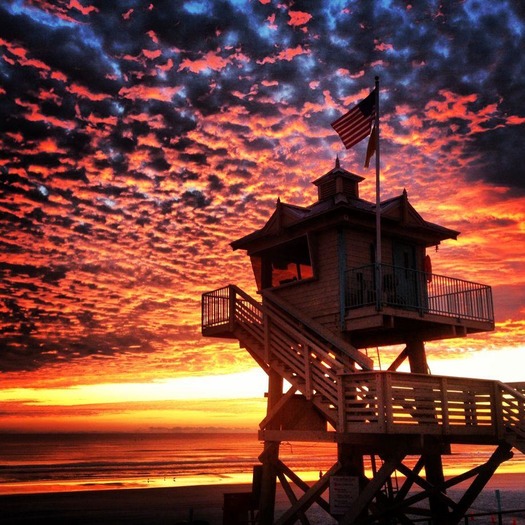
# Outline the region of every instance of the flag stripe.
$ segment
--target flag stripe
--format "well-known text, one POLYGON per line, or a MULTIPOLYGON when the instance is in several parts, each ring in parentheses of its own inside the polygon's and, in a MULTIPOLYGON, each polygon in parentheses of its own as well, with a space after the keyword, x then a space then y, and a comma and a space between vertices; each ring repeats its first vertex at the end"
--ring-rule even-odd
POLYGON ((346 148, 349 149, 369 135, 372 124, 375 118, 375 89, 369 95, 358 104, 331 124, 334 130, 337 132, 346 148))
POLYGON ((347 149, 369 135, 373 118, 375 117, 375 113, 368 116, 363 115, 358 109, 353 115, 347 114, 345 119, 341 122, 333 126, 336 131, 347 148, 347 149), (351 146, 347 144, 352 143, 351 146))
POLYGON ((362 140, 367 137, 370 133, 371 128, 371 124, 372 118, 364 121, 357 123, 350 127, 346 127, 344 131, 339 132, 339 135, 346 147, 348 149, 362 140))

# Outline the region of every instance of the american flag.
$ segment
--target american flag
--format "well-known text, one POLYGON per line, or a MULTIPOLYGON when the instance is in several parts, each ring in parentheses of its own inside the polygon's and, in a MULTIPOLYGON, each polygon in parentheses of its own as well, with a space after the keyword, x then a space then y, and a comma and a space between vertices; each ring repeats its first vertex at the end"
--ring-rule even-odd
POLYGON ((349 149, 365 138, 370 134, 372 123, 374 122, 376 110, 376 88, 368 96, 342 116, 330 124, 338 134, 346 148, 349 149))

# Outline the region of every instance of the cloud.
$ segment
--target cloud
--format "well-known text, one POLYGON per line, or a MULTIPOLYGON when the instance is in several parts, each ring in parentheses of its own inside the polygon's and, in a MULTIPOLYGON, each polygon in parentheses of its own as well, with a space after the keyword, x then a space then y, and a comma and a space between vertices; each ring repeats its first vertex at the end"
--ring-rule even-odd
MULTIPOLYGON (((484 253, 495 253, 507 280, 523 273, 523 263, 497 241, 502 237, 518 246, 523 214, 524 166, 519 157, 525 133, 522 10, 512 3, 449 2, 439 9, 425 4, 351 2, 344 10, 335 2, 305 2, 291 8, 282 3, 217 1, 185 4, 156 0, 131 8, 109 1, 91 5, 14 2, 1 6, 0 53, 0 118, 4 127, 0 142, 0 210, 1 268, 0 325, 7 335, 0 358, 0 371, 32 371, 99 359, 135 359, 133 366, 143 366, 140 355, 152 360, 149 374, 159 365, 189 371, 248 366, 249 358, 230 345, 217 357, 217 347, 199 339, 200 293, 234 281, 253 291, 250 262, 230 249, 228 243, 262 226, 274 209, 276 198, 302 206, 316 199, 311 182, 331 167, 338 152, 349 170, 360 170, 364 144, 344 153, 329 123, 370 91, 376 73, 381 81, 381 132, 385 194, 398 194, 406 186, 430 220, 461 228, 460 245, 447 253, 469 257, 471 273, 492 279, 484 253)), ((505 317, 523 317, 514 298, 505 309, 505 317)), ((367 172, 362 195, 373 195, 373 178, 367 172)), ((444 260, 445 269, 460 270, 463 263, 444 260)))

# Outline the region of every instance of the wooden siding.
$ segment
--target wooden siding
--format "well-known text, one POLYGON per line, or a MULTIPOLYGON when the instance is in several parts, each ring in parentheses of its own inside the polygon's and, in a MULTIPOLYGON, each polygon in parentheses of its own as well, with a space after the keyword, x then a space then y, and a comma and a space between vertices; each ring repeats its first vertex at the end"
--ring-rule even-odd
MULTIPOLYGON (((341 280, 338 247, 338 233, 336 229, 317 232, 311 239, 312 258, 315 270, 315 279, 301 281, 273 289, 274 293, 298 309, 305 315, 315 320, 336 334, 340 334, 342 330, 341 319, 341 292, 340 287, 345 285, 341 280)), ((371 230, 358 230, 354 228, 348 228, 344 230, 345 256, 345 266, 342 270, 362 267, 372 263, 372 252, 375 240, 375 232, 371 230)), ((382 244, 382 261, 392 265, 393 257, 393 244, 397 241, 390 237, 385 237, 382 244)), ((418 268, 422 263, 422 256, 424 249, 420 246, 416 246, 416 264, 418 268)))
POLYGON ((337 237, 337 231, 333 230, 318 233, 312 243, 315 278, 309 281, 299 282, 273 289, 276 295, 285 300, 307 316, 317 320, 331 329, 338 325, 340 309, 339 294, 340 288, 337 237))

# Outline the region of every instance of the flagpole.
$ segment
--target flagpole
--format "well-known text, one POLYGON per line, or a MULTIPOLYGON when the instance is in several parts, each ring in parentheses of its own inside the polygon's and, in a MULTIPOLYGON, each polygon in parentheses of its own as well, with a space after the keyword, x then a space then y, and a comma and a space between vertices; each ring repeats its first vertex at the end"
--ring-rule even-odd
POLYGON ((379 76, 375 76, 375 131, 376 135, 375 139, 376 151, 376 232, 376 289, 376 306, 378 310, 382 310, 382 265, 381 227, 380 190, 380 159, 379 104, 379 76))

